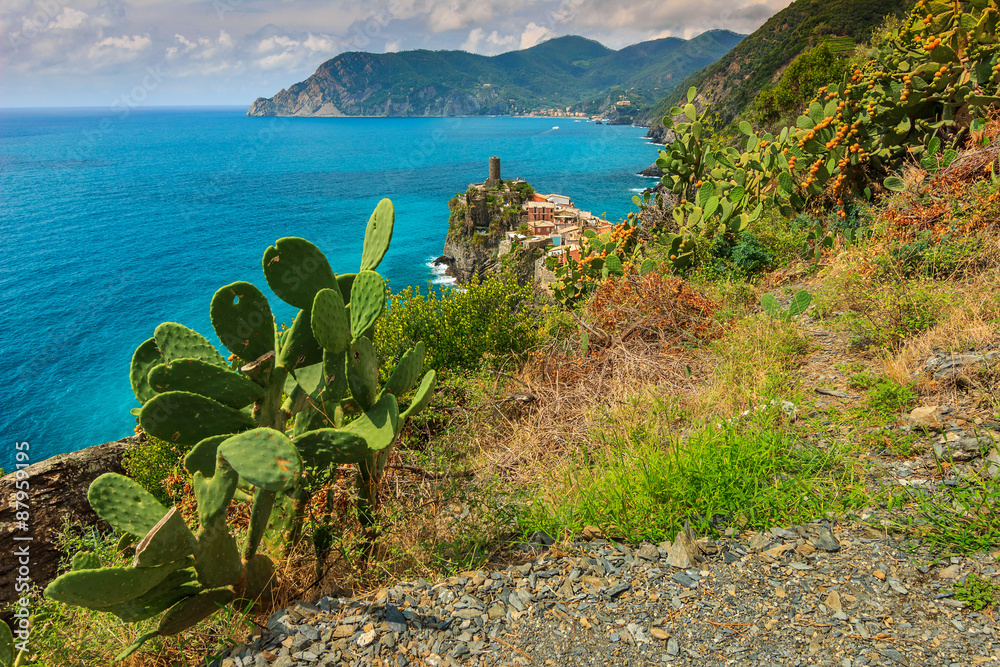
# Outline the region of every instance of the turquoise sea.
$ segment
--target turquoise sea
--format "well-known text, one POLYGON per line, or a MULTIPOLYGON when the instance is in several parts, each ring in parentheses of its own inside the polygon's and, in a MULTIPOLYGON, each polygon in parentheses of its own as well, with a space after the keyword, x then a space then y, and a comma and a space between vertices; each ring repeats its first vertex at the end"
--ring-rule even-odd
MULTIPOLYGON (((123 437, 133 432, 135 402, 127 381, 131 353, 162 320, 179 321, 216 341, 208 316, 209 301, 217 288, 236 280, 250 280, 269 294, 259 264, 265 248, 282 236, 303 236, 320 246, 337 272, 356 271, 367 217, 381 197, 392 198, 397 212, 393 244, 380 269, 393 290, 443 281, 427 263, 442 252, 450 197, 486 177, 488 156, 500 155, 504 178, 524 177, 540 191, 570 194, 577 206, 618 221, 632 208, 631 195, 652 181, 634 175, 657 157, 642 128, 597 125, 565 119, 471 118, 382 119, 378 118, 302 119, 245 118, 243 107, 178 109, 0 110, 0 424, 4 438, 0 466, 12 471, 14 442, 29 441, 33 461, 123 437)), ((274 297, 271 304, 280 320, 291 321, 293 309, 274 297)))

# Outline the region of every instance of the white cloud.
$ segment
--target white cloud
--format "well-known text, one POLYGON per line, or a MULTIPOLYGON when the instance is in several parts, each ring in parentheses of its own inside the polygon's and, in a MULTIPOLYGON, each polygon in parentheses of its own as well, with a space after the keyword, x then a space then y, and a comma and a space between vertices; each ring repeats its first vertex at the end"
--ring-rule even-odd
POLYGON ((330 37, 323 35, 313 35, 311 32, 303 43, 304 47, 313 52, 322 53, 331 53, 338 50, 337 43, 330 37))
POLYGON ((103 67, 131 61, 141 56, 144 51, 150 48, 152 41, 149 35, 124 35, 120 37, 108 37, 94 44, 88 51, 88 55, 95 66, 103 67))
MULTIPOLYGON (((215 40, 203 37, 196 40, 191 40, 180 34, 175 34, 175 41, 177 45, 168 47, 165 51, 165 56, 168 61, 176 61, 186 57, 188 60, 204 62, 215 60, 233 51, 234 45, 232 37, 225 30, 220 30, 219 37, 215 40)), ((205 71, 203 66, 197 71, 205 71)))
POLYGON ((277 50, 285 50, 299 46, 299 42, 284 35, 280 35, 267 38, 261 41, 257 47, 258 53, 268 53, 277 50))
POLYGON ((466 51, 474 53, 478 52, 478 47, 484 36, 484 30, 481 28, 475 28, 470 31, 466 40, 459 48, 466 51))
POLYGON ((520 36, 520 49, 525 49, 536 45, 544 40, 555 36, 555 32, 544 26, 540 26, 533 22, 529 22, 520 36))
POLYGON ((459 0, 449 0, 438 4, 431 9, 427 17, 427 24, 432 32, 437 33, 451 30, 462 29, 471 25, 482 25, 493 19, 494 15, 493 7, 491 2, 463 2, 459 0))
POLYGON ((485 55, 491 55, 512 47, 517 44, 518 38, 513 35, 500 35, 498 31, 494 29, 488 36, 482 28, 474 28, 469 33, 465 41, 459 48, 472 53, 477 53, 485 55))
POLYGON ((108 37, 97 43, 94 47, 101 48, 108 47, 128 51, 141 51, 150 47, 152 43, 149 35, 135 35, 131 37, 125 35, 121 37, 108 37))
POLYGON ((497 50, 513 46, 517 41, 517 39, 514 35, 500 36, 497 30, 493 30, 487 38, 487 43, 497 48, 497 50))
POLYGON ((50 25, 52 29, 72 30, 77 28, 84 24, 88 19, 88 15, 81 11, 67 7, 62 11, 50 25))
POLYGON ((401 51, 401 42, 398 40, 392 40, 386 42, 384 49, 384 53, 393 53, 401 51))

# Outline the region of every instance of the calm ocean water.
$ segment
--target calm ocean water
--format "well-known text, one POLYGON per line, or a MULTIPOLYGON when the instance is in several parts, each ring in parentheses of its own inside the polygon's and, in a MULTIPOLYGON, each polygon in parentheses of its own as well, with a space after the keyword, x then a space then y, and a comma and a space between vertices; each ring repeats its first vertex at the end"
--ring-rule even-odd
POLYGON ((380 268, 393 290, 442 280, 426 263, 441 253, 447 226, 449 197, 486 177, 488 156, 500 155, 504 178, 523 176, 540 191, 570 194, 578 206, 619 220, 632 208, 631 191, 651 182, 633 174, 655 160, 655 148, 642 139, 642 128, 601 126, 564 119, 464 118, 416 119, 246 119, 243 108, 135 109, 126 117, 104 110, 0 110, 0 230, 3 250, 0 262, 0 423, 4 439, 0 465, 12 471, 14 441, 30 441, 33 461, 129 435, 135 423, 128 410, 137 405, 129 387, 128 368, 132 352, 162 320, 178 321, 216 340, 207 314, 211 296, 218 287, 238 279, 253 282, 268 294, 279 320, 291 321, 293 309, 269 294, 259 264, 265 247, 282 236, 303 236, 323 248, 336 272, 356 271, 367 217, 381 197, 392 198, 397 212, 393 244, 380 268))

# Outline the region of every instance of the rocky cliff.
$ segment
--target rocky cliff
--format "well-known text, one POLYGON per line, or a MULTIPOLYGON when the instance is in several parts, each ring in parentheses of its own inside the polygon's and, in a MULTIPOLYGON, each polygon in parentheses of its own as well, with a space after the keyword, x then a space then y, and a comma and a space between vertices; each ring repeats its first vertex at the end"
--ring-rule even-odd
MULTIPOLYGON (((27 583, 42 588, 57 575, 63 554, 58 547, 56 539, 67 522, 80 527, 103 524, 107 528, 90 507, 87 494, 91 482, 105 472, 124 473, 121 463, 123 453, 129 447, 139 443, 137 436, 50 458, 0 478, 0 534, 13 550, 15 546, 28 548, 27 583), (29 520, 26 531, 17 522, 16 492, 27 491, 29 520), (32 539, 14 541, 18 537, 28 537, 32 539)), ((19 579, 19 561, 8 552, 0 560, 0 608, 5 608, 23 593, 15 588, 19 579)), ((11 621, 11 611, 3 611, 0 616, 4 620, 11 621)))

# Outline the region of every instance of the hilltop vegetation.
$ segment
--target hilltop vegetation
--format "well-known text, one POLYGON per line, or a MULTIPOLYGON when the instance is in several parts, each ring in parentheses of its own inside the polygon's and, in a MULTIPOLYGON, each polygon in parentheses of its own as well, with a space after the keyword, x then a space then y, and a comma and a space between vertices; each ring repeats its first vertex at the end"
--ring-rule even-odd
POLYGON ((720 125, 727 124, 747 109, 764 87, 775 81, 785 67, 806 50, 824 43, 832 36, 839 39, 829 44, 834 52, 843 51, 849 43, 866 43, 874 29, 889 15, 900 15, 914 4, 909 0, 797 0, 773 16, 760 28, 717 61, 688 77, 646 113, 642 119, 651 126, 650 135, 661 140, 663 135, 662 117, 668 113, 671 107, 679 103, 688 89, 693 86, 700 92, 705 103, 713 105, 720 125))
POLYGON ((361 115, 392 116, 510 114, 552 108, 598 113, 614 108, 616 102, 626 98, 637 108, 649 105, 692 72, 720 58, 743 37, 728 31, 710 31, 690 40, 665 38, 637 44, 615 51, 589 39, 573 36, 554 38, 531 48, 488 57, 460 51, 433 51, 423 50, 380 54, 349 52, 323 63, 313 75, 268 99, 259 98, 247 115, 361 115))

